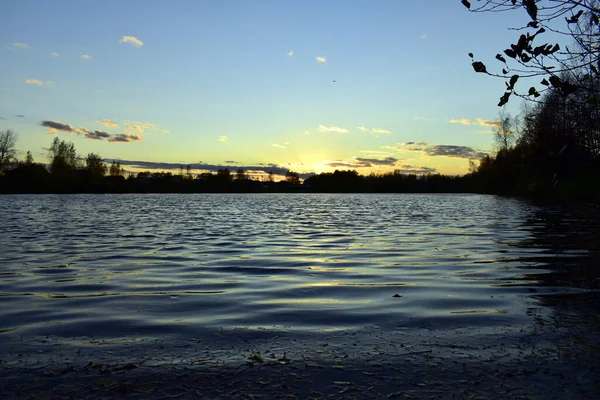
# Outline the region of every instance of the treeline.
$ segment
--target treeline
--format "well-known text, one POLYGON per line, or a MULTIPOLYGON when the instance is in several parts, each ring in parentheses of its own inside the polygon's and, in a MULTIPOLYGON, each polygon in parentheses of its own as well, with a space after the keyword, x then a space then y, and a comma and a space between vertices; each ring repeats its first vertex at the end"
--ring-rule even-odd
POLYGON ((561 77, 561 85, 550 85, 537 102, 527 104, 521 116, 517 118, 506 115, 502 115, 495 133, 496 155, 484 157, 477 165, 471 164, 471 173, 464 177, 473 191, 531 197, 548 200, 584 200, 597 202, 600 198, 600 95, 600 80, 588 75, 575 78, 561 77))
POLYGON ((189 167, 180 169, 177 173, 148 171, 126 174, 120 164, 114 160, 109 166, 98 154, 91 153, 84 157, 78 156, 74 144, 54 138, 48 151, 49 165, 35 163, 29 151, 24 161, 13 161, 10 168, 7 163, 0 177, 0 193, 168 193, 172 192, 185 193, 220 192, 301 192, 406 192, 410 193, 425 192, 462 192, 469 191, 463 178, 434 175, 419 176, 412 174, 408 175, 395 172, 363 176, 352 170, 314 175, 302 182, 298 173, 289 170, 283 180, 276 182, 272 173, 265 174, 263 180, 251 179, 243 168, 232 171, 226 168, 221 169, 214 173, 208 172, 196 175, 192 173, 189 167))

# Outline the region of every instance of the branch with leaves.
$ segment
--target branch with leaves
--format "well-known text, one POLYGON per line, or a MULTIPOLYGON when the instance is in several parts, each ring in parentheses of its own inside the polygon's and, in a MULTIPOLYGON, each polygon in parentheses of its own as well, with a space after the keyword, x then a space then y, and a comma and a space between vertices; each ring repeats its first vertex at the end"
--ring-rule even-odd
POLYGON ((594 86, 590 86, 588 76, 598 78, 600 74, 600 0, 478 0, 473 4, 467 0, 460 1, 472 13, 524 11, 531 21, 525 26, 510 29, 523 32, 515 43, 510 44, 502 53, 496 54, 495 59, 504 64, 500 72, 490 72, 483 62, 475 60, 473 54, 469 54, 475 72, 506 79, 505 93, 501 96, 498 106, 506 105, 512 95, 531 100, 537 99, 541 93, 551 88, 557 89, 564 95, 568 95, 583 88, 591 93, 591 99, 597 102, 598 93, 594 86), (564 45, 564 51, 559 43, 546 43, 538 44, 542 35, 547 32, 551 32, 571 40, 573 44, 564 45), (520 78, 542 77, 538 87, 532 86, 525 92, 518 92, 514 87, 520 78))

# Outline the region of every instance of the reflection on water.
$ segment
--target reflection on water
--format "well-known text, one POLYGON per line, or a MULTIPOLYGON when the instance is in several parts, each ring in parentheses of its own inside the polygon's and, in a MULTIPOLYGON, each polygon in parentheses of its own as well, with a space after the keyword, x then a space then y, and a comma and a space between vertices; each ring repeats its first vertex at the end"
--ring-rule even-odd
POLYGON ((532 219, 539 207, 513 199, 475 195, 449 195, 205 194, 201 195, 144 195, 0 196, 0 333, 70 337, 125 338, 140 334, 146 337, 184 337, 203 331, 240 327, 284 328, 298 333, 319 330, 353 330, 372 325, 392 329, 434 327, 441 329, 473 327, 482 330, 531 322, 530 309, 541 305, 539 299, 587 289, 568 278, 570 265, 578 265, 583 249, 572 246, 556 254, 555 242, 565 239, 544 220, 532 219))

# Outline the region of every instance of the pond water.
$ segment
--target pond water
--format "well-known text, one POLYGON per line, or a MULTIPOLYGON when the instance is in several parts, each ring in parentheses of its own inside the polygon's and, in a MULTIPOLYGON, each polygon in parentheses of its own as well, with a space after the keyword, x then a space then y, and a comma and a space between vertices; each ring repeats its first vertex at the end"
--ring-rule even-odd
POLYGON ((403 393, 416 398, 594 398, 600 385, 597 359, 600 354, 599 275, 597 250, 598 220, 560 208, 540 207, 528 202, 487 195, 371 194, 130 194, 122 195, 38 195, 0 196, 0 383, 0 398, 121 398, 126 394, 158 399, 176 395, 185 398, 248 398, 248 392, 268 398, 290 395, 299 398, 342 398, 352 391, 354 398, 391 398, 403 393))
POLYGON ((241 327, 305 332, 354 330, 373 325, 387 329, 472 327, 483 330, 501 326, 521 324, 530 319, 527 311, 535 302, 530 293, 546 293, 564 289, 538 285, 540 274, 548 273, 543 264, 554 256, 548 247, 510 246, 530 241, 537 224, 529 220, 539 207, 517 200, 484 195, 376 194, 134 194, 130 195, 72 195, 0 196, 0 335, 113 338, 144 337, 177 338, 241 327))

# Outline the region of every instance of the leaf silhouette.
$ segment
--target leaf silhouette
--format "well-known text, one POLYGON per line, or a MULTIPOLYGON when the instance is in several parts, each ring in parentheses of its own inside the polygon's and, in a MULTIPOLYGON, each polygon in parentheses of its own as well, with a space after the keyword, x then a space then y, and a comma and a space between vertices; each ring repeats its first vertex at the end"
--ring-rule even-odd
POLYGON ((482 62, 478 61, 472 63, 473 69, 474 67, 475 72, 480 73, 487 73, 487 71, 486 67, 482 62))
POLYGON ((500 102, 498 104, 499 108, 500 107, 506 104, 508 101, 511 94, 511 92, 505 92, 503 96, 500 98, 500 102))

